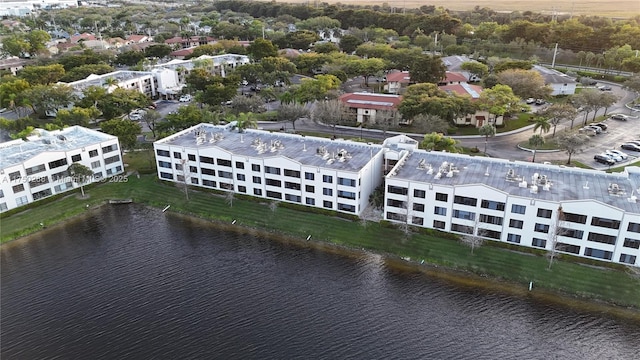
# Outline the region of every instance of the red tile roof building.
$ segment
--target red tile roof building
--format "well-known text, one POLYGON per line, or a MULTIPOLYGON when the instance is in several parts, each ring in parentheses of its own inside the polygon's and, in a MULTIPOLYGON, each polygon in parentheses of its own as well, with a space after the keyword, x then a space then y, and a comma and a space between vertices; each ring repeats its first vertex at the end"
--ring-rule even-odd
POLYGON ((376 113, 382 111, 386 111, 394 118, 398 118, 401 116, 397 111, 397 107, 403 99, 400 95, 383 94, 363 93, 347 93, 340 96, 339 100, 356 114, 357 123, 376 123, 376 113))

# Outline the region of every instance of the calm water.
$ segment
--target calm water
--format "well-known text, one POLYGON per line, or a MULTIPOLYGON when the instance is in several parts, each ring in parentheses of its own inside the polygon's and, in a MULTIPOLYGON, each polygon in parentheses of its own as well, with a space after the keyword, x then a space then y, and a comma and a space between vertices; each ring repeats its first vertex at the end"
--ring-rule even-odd
POLYGON ((19 241, 1 247, 1 359, 14 359, 426 359, 638 359, 640 347, 640 323, 502 295, 483 290, 463 288, 419 274, 407 274, 388 269, 378 256, 343 257, 244 235, 223 233, 208 225, 137 206, 106 207, 84 219, 38 234, 28 241, 19 241))

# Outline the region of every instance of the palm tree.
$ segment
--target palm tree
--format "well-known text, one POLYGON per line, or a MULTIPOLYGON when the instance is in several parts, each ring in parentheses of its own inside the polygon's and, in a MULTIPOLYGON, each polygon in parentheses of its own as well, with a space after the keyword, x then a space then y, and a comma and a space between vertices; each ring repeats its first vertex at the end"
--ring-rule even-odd
POLYGON ((232 116, 234 117, 237 124, 238 131, 241 132, 248 128, 257 128, 257 122, 253 113, 249 112, 247 113, 241 113, 236 116, 232 116))
POLYGON ((486 151, 488 140, 489 137, 493 137, 495 135, 496 131, 495 127, 491 124, 486 124, 479 128, 479 134, 485 137, 484 152, 485 156, 486 155, 486 151))
POLYGON ((529 145, 534 147, 532 162, 535 162, 535 158, 538 147, 543 145, 545 142, 544 137, 538 134, 534 134, 534 135, 530 137, 528 141, 529 145))
POLYGON ((109 91, 114 89, 115 88, 119 88, 119 81, 115 78, 111 77, 104 79, 104 84, 107 85, 107 90, 109 91))
POLYGON ((540 134, 541 136, 543 132, 547 133, 550 131, 551 125, 548 118, 543 117, 539 116, 535 118, 534 126, 533 128, 534 134, 539 128, 540 130, 540 134))

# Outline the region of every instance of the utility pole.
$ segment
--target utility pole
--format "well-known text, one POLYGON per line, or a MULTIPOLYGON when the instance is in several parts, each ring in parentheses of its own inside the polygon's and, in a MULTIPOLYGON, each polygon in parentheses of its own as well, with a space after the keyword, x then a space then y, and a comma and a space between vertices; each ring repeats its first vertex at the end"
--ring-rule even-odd
POLYGON ((551 67, 554 68, 555 68, 555 63, 557 52, 558 46, 558 42, 557 44, 556 42, 554 51, 553 56, 552 63, 551 67))

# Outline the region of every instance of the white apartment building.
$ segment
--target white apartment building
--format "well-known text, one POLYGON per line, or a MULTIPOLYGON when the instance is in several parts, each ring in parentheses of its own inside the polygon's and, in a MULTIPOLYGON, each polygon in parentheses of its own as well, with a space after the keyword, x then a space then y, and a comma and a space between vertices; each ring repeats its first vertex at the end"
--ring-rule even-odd
POLYGON ((38 10, 42 9, 44 10, 60 8, 72 8, 78 6, 78 0, 4 0, 0 2, 0 16, 27 16, 38 10))
MULTIPOLYGON (((386 176, 384 219, 395 222, 407 222, 412 225, 461 234, 479 234, 486 239, 548 250, 554 245, 559 252, 587 258, 636 266, 640 266, 640 203, 636 200, 640 188, 640 167, 627 167, 626 172, 610 174, 598 171, 508 160, 473 157, 464 155, 417 150, 417 142, 414 148, 403 151, 398 161, 386 176)), ((386 147, 396 139, 386 140, 386 147)))
POLYGON ((109 93, 118 88, 138 91, 153 99, 158 96, 158 88, 155 74, 151 72, 137 71, 117 71, 99 75, 93 74, 84 79, 64 84, 72 87, 80 97, 85 89, 91 86, 96 86, 105 88, 109 93))
POLYGON ((87 183, 95 181, 121 173, 124 169, 117 137, 78 126, 74 126, 55 131, 48 131, 39 129, 25 141, 21 139, 0 143, 0 213, 41 199, 80 187, 69 177, 68 168, 73 163, 78 162, 93 170, 94 175, 87 183))
POLYGON ((383 181, 383 154, 381 146, 348 141, 333 140, 282 133, 274 133, 257 130, 247 130, 240 132, 234 128, 234 124, 223 126, 201 124, 154 142, 158 173, 160 179, 189 185, 234 192, 272 200, 288 202, 358 215, 367 207, 369 196, 383 181))

